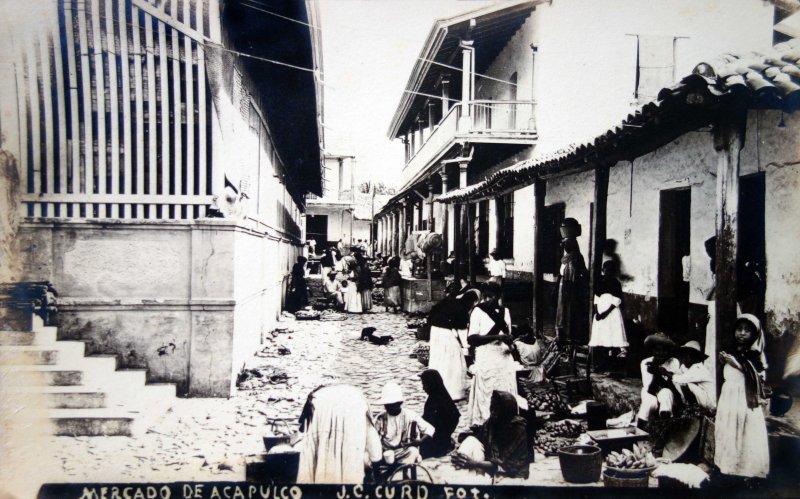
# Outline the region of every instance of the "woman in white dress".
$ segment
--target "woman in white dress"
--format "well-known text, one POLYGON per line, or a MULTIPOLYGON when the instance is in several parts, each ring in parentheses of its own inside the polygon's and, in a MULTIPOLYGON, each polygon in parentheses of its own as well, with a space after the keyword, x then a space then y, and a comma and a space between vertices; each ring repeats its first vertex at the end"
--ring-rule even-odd
POLYGON ((357 284, 354 278, 352 277, 342 283, 343 287, 344 307, 345 312, 354 313, 363 313, 362 302, 362 296, 357 288, 357 284))
POLYGON ((718 402, 715 423, 715 443, 714 462, 722 474, 743 477, 766 478, 769 471, 769 454, 767 430, 761 402, 765 399, 763 389, 763 378, 767 365, 764 353, 764 337, 760 322, 756 317, 750 314, 740 314, 735 324, 734 344, 719 354, 719 359, 723 366, 723 384, 718 402))
POLYGON ((489 418, 492 392, 496 390, 510 393, 518 399, 516 372, 518 365, 513 359, 509 345, 512 341, 510 313, 507 308, 500 305, 499 301, 501 292, 499 284, 492 282, 485 282, 481 289, 483 300, 471 313, 468 331, 468 342, 475 350, 475 360, 470 369, 473 375, 469 398, 470 418, 470 425, 481 425, 489 418))
POLYGON ((466 365, 462 345, 462 337, 465 337, 471 311, 478 301, 478 292, 468 292, 460 297, 448 296, 433 306, 428 316, 428 323, 431 329, 430 334, 430 357, 428 367, 439 372, 450 396, 454 400, 460 400, 466 397, 466 365))

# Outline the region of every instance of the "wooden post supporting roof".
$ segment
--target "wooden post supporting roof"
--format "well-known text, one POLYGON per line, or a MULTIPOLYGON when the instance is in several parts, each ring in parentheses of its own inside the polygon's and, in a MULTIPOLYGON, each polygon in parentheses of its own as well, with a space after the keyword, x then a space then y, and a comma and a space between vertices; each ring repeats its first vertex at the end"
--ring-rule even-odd
POLYGON ((546 192, 546 182, 541 179, 537 179, 534 184, 534 204, 533 235, 533 267, 532 271, 533 277, 533 302, 532 325, 533 330, 538 334, 543 333, 544 302, 543 275, 541 261, 542 244, 543 244, 542 238, 544 203, 546 192))
MULTIPOLYGON (((727 339, 732 336, 737 313, 736 286, 737 252, 740 154, 744 144, 744 136, 746 124, 746 109, 735 109, 724 114, 715 128, 715 148, 717 152, 717 232, 715 278, 716 344, 713 353, 716 359, 716 354, 727 339)), ((722 366, 717 362, 717 386, 719 391, 722 366)))
MULTIPOLYGON (((589 297, 593 297, 595 288, 601 277, 603 250, 603 246, 606 238, 607 204, 609 176, 609 164, 601 164, 595 170, 594 201, 594 206, 592 224, 591 245, 591 264, 590 276, 589 297)), ((591 317, 593 301, 591 298, 589 308, 586 312, 591 317)))

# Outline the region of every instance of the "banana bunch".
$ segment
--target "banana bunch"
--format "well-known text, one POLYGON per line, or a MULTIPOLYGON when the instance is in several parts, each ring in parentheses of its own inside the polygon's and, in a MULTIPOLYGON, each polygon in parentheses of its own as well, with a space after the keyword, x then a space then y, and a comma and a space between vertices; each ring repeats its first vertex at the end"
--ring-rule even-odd
POLYGON ((606 465, 614 468, 635 469, 641 469, 653 467, 657 465, 654 455, 642 445, 634 442, 632 450, 623 448, 621 452, 611 452, 606 459, 606 465))
POLYGON ((545 428, 551 435, 559 437, 576 438, 583 433, 583 426, 578 422, 570 420, 561 420, 563 421, 551 422, 546 423, 545 428))

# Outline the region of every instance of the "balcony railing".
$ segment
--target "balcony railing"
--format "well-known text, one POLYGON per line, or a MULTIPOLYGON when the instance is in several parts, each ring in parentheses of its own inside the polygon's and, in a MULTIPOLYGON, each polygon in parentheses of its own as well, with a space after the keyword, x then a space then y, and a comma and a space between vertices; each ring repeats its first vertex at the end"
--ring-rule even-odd
POLYGON ((469 113, 464 112, 465 104, 456 102, 448 112, 408 160, 402 172, 403 183, 409 182, 432 162, 441 157, 457 138, 468 138, 474 141, 490 139, 494 141, 516 141, 534 138, 536 134, 535 121, 535 101, 509 101, 475 100, 466 104, 469 113))

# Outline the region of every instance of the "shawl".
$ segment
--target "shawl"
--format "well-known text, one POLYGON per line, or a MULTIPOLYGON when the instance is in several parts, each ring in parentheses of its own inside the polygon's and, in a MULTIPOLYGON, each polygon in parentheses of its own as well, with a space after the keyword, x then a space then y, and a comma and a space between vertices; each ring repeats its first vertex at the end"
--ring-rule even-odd
POLYGON ((486 456, 489 461, 502 468, 508 476, 528 478, 529 469, 528 465, 529 455, 527 447, 527 424, 524 418, 517 414, 518 408, 517 402, 514 396, 507 392, 493 391, 491 402, 491 414, 489 419, 481 428, 477 436, 486 449, 486 456))
POLYGON ((449 439, 456 428, 460 417, 460 413, 445 386, 442 378, 439 372, 433 369, 424 370, 420 375, 421 379, 426 383, 428 394, 429 395, 425 403, 422 417, 435 428, 434 438, 449 439))
POLYGON ((313 415, 306 431, 306 435, 300 444, 300 456, 297 483, 362 483, 364 478, 364 460, 368 428, 372 424, 367 401, 360 389, 350 385, 333 385, 317 389, 310 397, 310 403, 313 408, 313 415))
POLYGON ((744 371, 746 396, 748 408, 752 409, 759 407, 760 400, 766 398, 762 381, 761 373, 765 371, 767 367, 767 361, 764 353, 765 341, 763 330, 760 322, 758 318, 751 314, 740 314, 737 318, 737 323, 741 321, 746 321, 752 324, 756 330, 752 343, 743 349, 736 347, 727 348, 727 352, 737 359, 742 366, 744 371))

